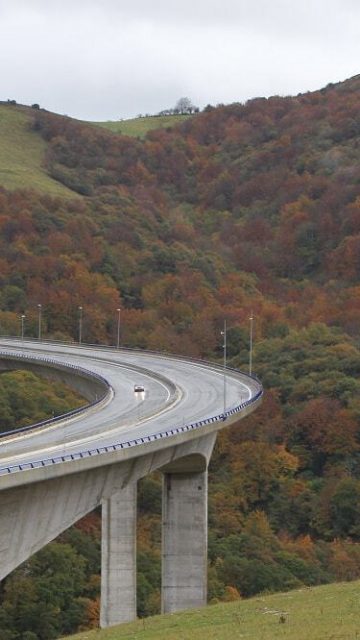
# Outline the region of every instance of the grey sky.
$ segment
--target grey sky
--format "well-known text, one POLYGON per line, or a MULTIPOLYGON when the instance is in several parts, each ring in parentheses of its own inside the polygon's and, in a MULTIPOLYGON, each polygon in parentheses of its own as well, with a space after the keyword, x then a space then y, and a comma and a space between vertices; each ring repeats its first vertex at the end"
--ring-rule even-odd
POLYGON ((360 1, 356 0, 187 0, 173 2, 169 0, 14 0, 0 0, 0 99, 15 99, 26 104, 37 102, 49 110, 88 120, 102 120, 132 117, 140 113, 155 113, 174 104, 180 96, 188 96, 199 106, 245 100, 254 96, 288 95, 315 89, 360 73, 360 1))

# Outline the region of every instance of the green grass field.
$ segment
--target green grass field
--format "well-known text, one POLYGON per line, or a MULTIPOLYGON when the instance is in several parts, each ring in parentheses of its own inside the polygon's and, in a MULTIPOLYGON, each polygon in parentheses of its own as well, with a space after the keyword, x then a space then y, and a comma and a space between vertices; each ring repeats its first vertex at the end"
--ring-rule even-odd
POLYGON ((67 640, 211 640, 233 640, 237 639, 258 640, 353 640, 360 639, 360 581, 303 589, 224 604, 213 605, 200 610, 189 611, 185 613, 154 617, 100 631, 99 630, 87 631, 67 638, 67 640))
POLYGON ((22 188, 30 188, 56 196, 69 197, 74 198, 79 196, 47 175, 42 166, 42 161, 46 148, 46 144, 36 132, 31 131, 29 125, 31 112, 25 108, 0 104, 0 185, 7 189, 12 190, 22 188))
POLYGON ((183 115, 176 115, 172 116, 151 116, 118 121, 97 122, 91 123, 107 129, 115 133, 142 138, 145 136, 148 131, 161 128, 171 127, 193 116, 183 115))

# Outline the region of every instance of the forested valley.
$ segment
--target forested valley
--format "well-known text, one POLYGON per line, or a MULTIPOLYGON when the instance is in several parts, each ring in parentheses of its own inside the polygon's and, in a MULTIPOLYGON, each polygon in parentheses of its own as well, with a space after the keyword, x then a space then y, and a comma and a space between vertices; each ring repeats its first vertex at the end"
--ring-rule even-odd
MULTIPOLYGON (((221 330, 227 320, 229 365, 249 370, 249 317, 254 317, 253 369, 265 386, 263 406, 236 426, 220 433, 209 473, 209 602, 231 600, 256 594, 360 577, 360 281, 360 75, 347 81, 294 97, 255 98, 244 104, 210 107, 171 128, 150 131, 143 140, 114 134, 100 128, 41 110, 9 105, 6 109, 19 109, 27 115, 30 129, 46 143, 43 171, 74 193, 74 198, 54 196, 31 189, 0 190, 0 335, 19 335, 19 316, 26 313, 26 335, 36 337, 39 303, 43 313, 43 333, 48 339, 77 340, 79 305, 83 310, 83 338, 86 342, 116 345, 117 309, 121 307, 121 345, 219 360, 223 357, 221 330)), ((0 632, 1 640, 47 640, 98 624, 100 553, 100 514, 93 512, 9 576, 1 585, 0 632)), ((159 612, 160 592, 161 478, 155 474, 139 483, 138 600, 140 616, 159 612)), ((10 391, 0 379, 0 423, 6 425, 6 408, 11 406, 12 426, 25 417, 7 402, 10 391)))

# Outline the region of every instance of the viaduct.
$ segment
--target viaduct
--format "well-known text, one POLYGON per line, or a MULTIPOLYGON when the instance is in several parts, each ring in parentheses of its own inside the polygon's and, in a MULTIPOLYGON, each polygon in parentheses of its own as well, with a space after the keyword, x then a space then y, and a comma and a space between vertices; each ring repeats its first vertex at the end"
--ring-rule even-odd
POLYGON ((0 442, 0 580, 29 557, 94 508, 102 505, 101 627, 134 620, 136 616, 136 505, 137 481, 157 469, 163 473, 162 522, 162 612, 170 612, 205 605, 207 589, 207 470, 218 430, 237 422, 255 409, 262 400, 262 387, 257 379, 239 372, 202 362, 138 351, 98 348, 0 339, 0 372, 17 369, 27 369, 47 377, 65 382, 80 392, 88 402, 82 409, 18 432, 3 436, 0 442), (134 391, 135 384, 145 391, 134 391))

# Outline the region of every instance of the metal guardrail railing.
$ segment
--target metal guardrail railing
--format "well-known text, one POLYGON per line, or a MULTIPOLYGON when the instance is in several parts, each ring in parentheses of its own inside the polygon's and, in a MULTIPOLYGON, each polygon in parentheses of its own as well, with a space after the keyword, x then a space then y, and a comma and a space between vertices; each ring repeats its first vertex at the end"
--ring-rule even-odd
MULTIPOLYGON (((251 398, 241 403, 235 407, 218 415, 209 417, 199 421, 173 428, 146 436, 91 449, 87 449, 82 451, 6 466, 0 468, 0 476, 32 469, 40 468, 56 464, 73 461, 89 457, 96 456, 140 445, 191 431, 212 423, 220 422, 224 422, 227 418, 240 412, 247 407, 255 403, 263 394, 263 389, 259 380, 253 375, 243 374, 257 382, 260 387, 259 391, 251 398)), ((109 388, 109 383, 99 375, 77 366, 60 363, 54 360, 45 358, 36 358, 37 361, 52 363, 52 366, 60 364, 63 367, 67 367, 97 378, 106 383, 109 388)), ((207 363, 201 360, 186 358, 186 360, 193 361, 203 364, 210 364, 214 367, 214 363, 207 363)), ((20 361, 23 356, 33 360, 35 356, 27 356, 27 354, 16 354, 20 361)), ((73 412, 56 417, 59 420, 73 413, 73 412)), ((242 374, 243 372, 233 368, 227 370, 242 374)), ((170 354, 160 354, 156 352, 150 352, 154 354, 170 357, 170 354)), ((100 403, 100 399, 86 407, 100 403)), ((223 369, 220 365, 215 364, 216 369, 223 369)), ((46 422, 52 422, 56 419, 51 419, 46 422)), ((29 428, 34 428, 35 425, 29 425, 29 428)), ((74 409, 74 413, 80 411, 74 409)))

